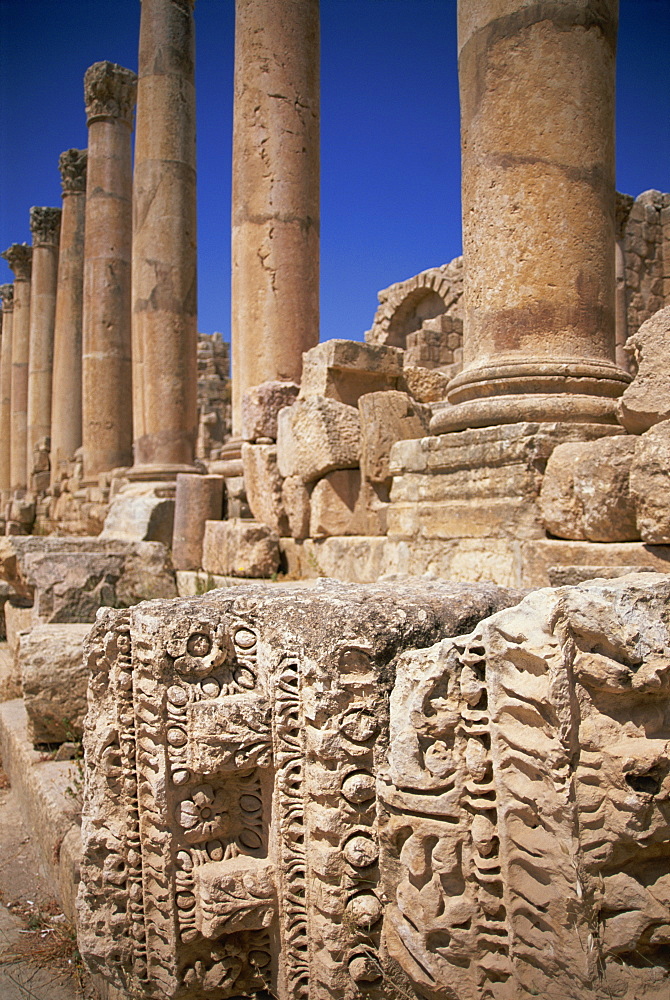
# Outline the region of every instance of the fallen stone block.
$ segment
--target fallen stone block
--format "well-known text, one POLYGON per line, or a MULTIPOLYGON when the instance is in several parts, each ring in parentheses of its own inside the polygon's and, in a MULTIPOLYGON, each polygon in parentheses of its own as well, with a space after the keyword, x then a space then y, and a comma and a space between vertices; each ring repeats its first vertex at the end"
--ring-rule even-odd
POLYGON ((648 543, 670 543, 670 419, 658 424, 636 439, 635 454, 630 467, 630 490, 635 506, 637 525, 641 539, 648 543))
POLYGON ((355 406, 361 396, 368 392, 395 389, 402 374, 403 352, 398 348, 353 341, 335 339, 322 342, 304 354, 299 398, 304 399, 315 396, 328 397, 350 405, 355 406))
POLYGON ((23 693, 28 721, 29 734, 33 744, 58 743, 80 739, 83 731, 83 719, 87 709, 86 698, 88 671, 83 661, 83 643, 90 629, 90 624, 69 624, 65 625, 38 625, 21 637, 19 656, 23 693))
POLYGON ((310 524, 309 535, 314 538, 351 534, 351 525, 361 486, 361 475, 359 469, 348 469, 329 473, 317 482, 311 494, 310 509, 310 524))
POLYGON ((282 504, 287 516, 289 536, 295 539, 303 539, 309 537, 310 513, 310 490, 300 476, 290 476, 282 480, 282 504))
POLYGON ((277 450, 275 445, 245 443, 242 447, 242 456, 244 467, 244 480, 248 504, 255 519, 271 528, 280 536, 286 536, 290 533, 288 518, 283 504, 282 487, 282 479, 277 464, 277 450))
POLYGON ((224 521, 206 521, 203 545, 203 568, 206 572, 223 576, 254 578, 269 578, 278 571, 280 563, 279 540, 277 534, 268 526, 255 521, 236 519, 231 519, 224 521))
POLYGON ((283 477, 298 476, 308 483, 338 469, 358 467, 360 457, 360 426, 357 408, 329 398, 316 396, 299 400, 292 406, 281 411, 278 421, 277 456, 279 471, 283 477))
POLYGON ((389 460, 392 445, 399 440, 416 439, 427 435, 430 418, 430 409, 417 403, 406 393, 394 391, 368 393, 359 400, 359 409, 361 433, 361 471, 365 479, 374 483, 386 483, 390 485, 391 476, 389 460))
POLYGON ((422 367, 406 365, 403 369, 403 374, 398 387, 407 392, 420 403, 430 403, 445 400, 450 377, 441 371, 427 369, 422 367))
POLYGON ((100 537, 104 539, 130 541, 157 541, 169 547, 172 543, 174 520, 175 500, 171 498, 150 496, 127 496, 121 493, 114 499, 109 508, 100 537))
POLYGON ((630 434, 641 434, 656 424, 670 418, 670 306, 666 306, 641 325, 638 331, 627 339, 626 350, 634 354, 638 369, 634 380, 625 390, 618 404, 619 421, 630 434))
POLYGON ((277 433, 277 420, 279 412, 284 408, 293 404, 298 396, 300 386, 292 382, 269 381, 246 390, 242 398, 242 436, 245 440, 253 442, 260 438, 269 438, 276 441, 277 433))
POLYGON ((637 439, 629 436, 617 436, 588 442, 576 442, 561 444, 554 449, 548 461, 540 492, 539 504, 543 521, 548 531, 561 538, 599 542, 634 541, 640 537, 636 523, 635 504, 630 492, 629 480, 637 439))

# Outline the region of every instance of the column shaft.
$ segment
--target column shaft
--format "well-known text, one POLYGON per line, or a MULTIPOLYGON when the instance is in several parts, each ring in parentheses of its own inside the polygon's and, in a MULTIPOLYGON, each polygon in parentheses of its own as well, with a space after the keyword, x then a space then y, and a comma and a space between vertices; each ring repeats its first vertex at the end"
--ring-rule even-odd
POLYGON ((142 0, 133 196, 133 246, 132 283, 134 475, 153 478, 192 469, 197 431, 197 322, 195 117, 193 0, 142 0))
POLYGON ((62 181, 63 197, 54 339, 51 443, 51 461, 52 483, 58 479, 62 462, 70 460, 82 442, 82 328, 86 169, 86 151, 71 149, 60 155, 59 164, 62 181))
POLYGON ((15 276, 12 339, 11 411, 10 467, 10 487, 12 491, 24 491, 27 487, 27 413, 31 280, 32 248, 26 244, 14 244, 1 255, 6 259, 15 276))
POLYGON ((13 302, 14 288, 13 284, 0 285, 0 295, 3 304, 2 319, 2 340, 0 348, 0 497, 3 501, 8 499, 11 486, 10 459, 11 424, 11 362, 13 323, 13 302))
POLYGON ((82 442, 84 450, 84 476, 89 480, 116 467, 130 465, 132 460, 131 343, 131 251, 132 207, 131 128, 136 86, 136 74, 115 64, 95 63, 85 74, 85 97, 89 131, 86 197, 83 312, 82 403, 82 442))
POLYGON ((459 0, 459 75, 461 104, 463 225, 465 277, 464 296, 464 370, 450 383, 448 399, 459 406, 439 413, 431 427, 439 430, 533 419, 615 422, 614 396, 620 395, 630 377, 614 364, 614 74, 618 0, 477 0, 459 0))
POLYGON ((278 5, 274 0, 236 0, 232 221, 232 313, 233 433, 241 432, 241 398, 247 388, 269 380, 300 381, 303 352, 319 343, 319 0, 296 0, 278 5))
POLYGON ((34 470, 33 463, 38 441, 50 438, 53 353, 61 208, 33 207, 31 211, 30 222, 33 240, 28 391, 27 463, 28 475, 28 486, 33 488, 31 477, 34 470))

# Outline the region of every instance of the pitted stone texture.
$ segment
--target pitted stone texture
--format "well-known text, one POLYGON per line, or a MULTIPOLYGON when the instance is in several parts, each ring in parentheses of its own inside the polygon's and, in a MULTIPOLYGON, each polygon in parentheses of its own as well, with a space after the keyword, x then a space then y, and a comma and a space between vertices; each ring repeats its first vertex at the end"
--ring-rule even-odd
POLYGON ((450 377, 442 372, 414 366, 406 365, 403 370, 403 375, 398 387, 405 390, 420 403, 431 403, 445 400, 450 377))
POLYGON ((626 344, 626 350, 634 355, 637 366, 637 373, 632 383, 627 387, 618 403, 619 421, 629 433, 640 434, 656 424, 670 418, 670 305, 662 309, 641 325, 638 331, 629 338, 626 344))
POLYGON ((281 536, 290 535, 288 518, 284 507, 282 493, 282 479, 277 466, 277 450, 275 445, 245 443, 242 447, 242 458, 244 466, 244 481, 248 504, 255 519, 267 525, 281 536))
POLYGON ((270 381, 247 389, 242 398, 242 437, 248 441, 255 441, 259 438, 277 439, 277 420, 279 412, 284 408, 293 404, 298 396, 300 386, 293 382, 270 381))
POLYGON ((86 694, 88 671, 83 659, 84 640, 90 631, 90 624, 37 625, 21 637, 19 656, 24 701, 28 718, 29 736, 33 743, 60 743, 82 738, 83 720, 86 711, 86 694))
POLYGON ((670 543, 670 419, 656 425, 636 440, 635 454, 630 471, 630 489, 635 505, 638 530, 643 541, 650 543, 670 543))
POLYGON ((165 1000, 192 997, 213 1000, 265 991, 281 1000, 356 997, 357 983, 367 978, 365 994, 375 1000, 396 995, 391 979, 377 983, 382 908, 381 878, 383 861, 377 835, 375 775, 383 762, 377 746, 387 731, 386 715, 395 654, 468 629, 495 610, 515 602, 518 596, 494 587, 425 583, 364 587, 325 581, 308 590, 277 586, 228 588, 199 598, 141 605, 126 612, 102 612, 87 644, 86 657, 91 672, 86 735, 87 796, 83 816, 82 880, 79 897, 79 947, 88 964, 125 994, 165 1000))
POLYGON ((278 421, 277 456, 279 471, 283 477, 298 476, 306 482, 311 482, 328 473, 337 469, 358 467, 360 458, 360 424, 358 411, 354 407, 329 398, 317 396, 299 400, 291 407, 281 411, 278 421))
POLYGON ((303 371, 300 387, 300 398, 319 396, 331 398, 355 406, 362 395, 370 392, 395 389, 402 374, 403 354, 397 348, 345 340, 328 340, 314 347, 303 356, 303 371))
POLYGON ((430 415, 429 409, 414 402, 406 393, 394 391, 368 393, 360 399, 359 406, 361 433, 361 472, 369 482, 390 484, 391 475, 389 461, 391 448, 395 441, 420 438, 428 434, 430 415))
POLYGON ((398 658, 391 702, 387 768, 378 777, 382 893, 386 899, 382 935, 386 953, 409 977, 404 996, 458 996, 460 1000, 524 1000, 527 996, 661 999, 667 991, 667 887, 670 876, 670 828, 666 804, 670 783, 666 754, 670 730, 669 701, 670 577, 642 574, 533 593, 515 608, 499 612, 469 634, 398 658))
POLYGON ((636 524, 635 506, 630 493, 629 482, 631 466, 636 450, 636 437, 618 436, 589 442, 577 442, 559 445, 550 456, 542 483, 539 502, 544 524, 550 533, 561 538, 602 542, 635 541, 640 537, 636 524))
POLYGON ((279 540, 275 531, 267 525, 250 520, 232 518, 225 521, 206 521, 203 545, 203 569, 210 573, 225 576, 253 578, 268 578, 277 573, 280 563, 279 540))
POLYGON ((21 599, 34 600, 34 617, 46 623, 82 622, 94 620, 97 609, 102 606, 126 607, 145 599, 173 597, 176 592, 174 576, 166 548, 158 542, 129 543, 113 540, 101 540, 90 538, 32 537, 8 537, 0 539, 0 576, 9 582, 21 599))

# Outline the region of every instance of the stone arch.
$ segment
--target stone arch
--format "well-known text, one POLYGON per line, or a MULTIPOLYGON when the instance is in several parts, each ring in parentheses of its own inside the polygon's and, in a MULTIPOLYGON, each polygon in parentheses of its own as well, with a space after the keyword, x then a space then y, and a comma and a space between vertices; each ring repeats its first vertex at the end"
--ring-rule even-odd
POLYGON ((445 314, 461 318, 462 276, 462 257, 458 257, 449 263, 440 267, 428 269, 412 278, 395 284, 379 292, 378 296, 380 304, 375 315, 371 329, 366 332, 365 339, 367 343, 407 348, 407 336, 420 329, 424 321, 445 314))

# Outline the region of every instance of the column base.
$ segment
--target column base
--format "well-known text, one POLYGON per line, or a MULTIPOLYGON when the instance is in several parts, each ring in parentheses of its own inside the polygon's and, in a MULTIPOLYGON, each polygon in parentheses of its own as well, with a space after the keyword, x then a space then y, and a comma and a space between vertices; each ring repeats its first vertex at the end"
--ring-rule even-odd
POLYGON ((430 433, 435 435, 455 431, 525 422, 552 423, 592 423, 617 425, 617 401, 614 397, 583 394, 552 393, 513 394, 474 399, 452 405, 447 401, 434 404, 434 414, 430 423, 430 433))
POLYGON ((186 464, 156 464, 136 465, 129 469, 125 475, 130 482, 158 482, 175 481, 177 474, 183 473, 196 474, 200 473, 201 469, 194 465, 186 464))

